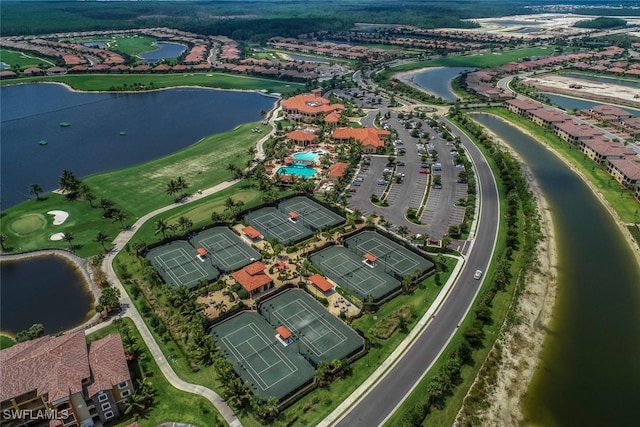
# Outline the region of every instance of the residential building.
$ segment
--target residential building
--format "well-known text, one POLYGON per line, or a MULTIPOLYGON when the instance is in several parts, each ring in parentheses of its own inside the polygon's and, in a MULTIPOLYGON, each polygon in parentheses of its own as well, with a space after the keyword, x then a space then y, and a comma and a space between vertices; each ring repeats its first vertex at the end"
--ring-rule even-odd
POLYGON ((634 116, 627 111, 617 107, 609 105, 596 105, 590 108, 581 110, 581 113, 585 115, 602 121, 617 122, 627 119, 631 118, 634 116))
POLYGON ((571 144, 578 145, 580 141, 598 136, 605 135, 602 131, 586 124, 577 124, 572 121, 567 121, 555 125, 554 132, 558 137, 571 144))
POLYGON ((608 160, 620 159, 631 156, 635 156, 635 151, 619 143, 616 143, 601 136, 590 139, 586 139, 579 142, 579 149, 590 159, 599 164, 603 164, 608 160))
POLYGON ((55 337, 47 336, 15 345, 0 352, 0 370, 2 380, 0 384, 0 406, 3 411, 9 410, 24 425, 42 424, 42 418, 33 419, 35 413, 53 418, 48 425, 66 427, 89 426, 117 418, 124 411, 127 398, 134 390, 121 339, 118 334, 112 334, 87 345, 83 330, 55 337))
POLYGON ((571 121, 571 117, 566 114, 561 112, 543 108, 542 109, 538 109, 528 112, 528 118, 534 123, 546 129, 554 129, 556 125, 560 124, 564 122, 571 121))
POLYGON ((515 98, 505 101, 505 106, 508 110, 513 112, 521 116, 528 117, 529 112, 536 110, 541 109, 545 106, 541 103, 533 100, 515 98))
POLYGON ((635 185, 640 184, 640 157, 636 156, 637 157, 619 159, 609 160, 607 171, 614 179, 622 185, 629 188, 633 188, 635 185))

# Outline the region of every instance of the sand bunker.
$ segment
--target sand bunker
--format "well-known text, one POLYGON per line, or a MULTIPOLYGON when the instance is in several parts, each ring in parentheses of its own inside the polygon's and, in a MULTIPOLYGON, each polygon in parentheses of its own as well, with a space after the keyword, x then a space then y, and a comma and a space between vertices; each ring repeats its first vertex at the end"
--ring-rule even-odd
POLYGON ((68 217, 69 215, 67 212, 59 210, 54 210, 47 212, 47 213, 54 216, 53 223, 53 225, 60 225, 64 223, 68 217))
POLYGON ((61 232, 50 235, 50 240, 53 241, 59 241, 63 239, 64 235, 65 234, 61 232))

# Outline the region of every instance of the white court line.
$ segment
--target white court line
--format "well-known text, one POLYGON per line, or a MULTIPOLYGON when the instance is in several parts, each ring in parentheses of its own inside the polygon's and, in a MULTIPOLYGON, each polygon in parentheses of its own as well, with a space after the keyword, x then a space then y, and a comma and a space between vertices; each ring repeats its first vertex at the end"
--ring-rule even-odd
POLYGON ((339 277, 344 278, 349 274, 352 274, 358 271, 363 271, 365 276, 366 277, 356 276, 361 280, 357 281, 353 280, 353 276, 349 277, 347 281, 351 286, 359 290, 364 295, 372 293, 372 291, 384 286, 387 282, 366 270, 361 270, 361 265, 357 263, 349 258, 342 257, 341 255, 335 255, 331 257, 323 260, 323 268, 331 271, 339 277), (349 273, 345 274, 341 274, 336 271, 335 268, 325 262, 330 262, 336 258, 340 258, 340 262, 335 263, 336 268, 347 264, 354 267, 349 273), (378 281, 378 285, 364 289, 359 285, 370 281, 372 280, 378 281))
POLYGON ((237 243, 224 234, 221 234, 217 236, 212 236, 200 239, 198 240, 213 251, 209 254, 219 261, 221 265, 228 267, 232 264, 233 260, 239 261, 242 259, 248 259, 252 257, 252 255, 237 243), (224 239, 224 242, 220 242, 220 238, 224 239), (221 251, 225 256, 220 256, 221 251), (213 239, 213 244, 209 243, 213 239), (214 240, 218 238, 218 242, 214 240), (224 244, 228 245, 225 248, 224 244), (231 261, 226 261, 230 259, 231 261))
POLYGON ((386 254, 391 253, 397 254, 402 256, 401 261, 394 258, 396 257, 391 257, 392 263, 387 263, 388 267, 399 273, 406 272, 409 270, 414 269, 421 264, 415 260, 408 257, 397 250, 400 248, 391 246, 375 237, 371 237, 364 241, 361 241, 356 237, 357 242, 353 242, 356 244, 356 249, 362 248, 362 246, 372 241, 377 245, 374 248, 366 249, 366 251, 380 258, 384 258, 383 262, 388 262, 389 257, 384 257, 386 254), (395 266, 405 261, 410 262, 411 266, 409 269, 400 269, 395 266), (384 247, 387 251, 377 249, 380 247, 384 247))
POLYGON ((184 284, 182 278, 194 273, 198 273, 201 275, 197 279, 191 280, 185 283, 190 283, 195 280, 196 281, 207 276, 206 271, 199 265, 191 259, 184 248, 177 248, 154 257, 156 261, 164 267, 165 267, 164 271, 173 279, 176 284, 184 284), (171 261, 176 259, 177 265, 174 267, 168 267, 167 261, 171 261), (184 269, 186 268, 183 266, 187 264, 195 267, 196 271, 184 269), (178 256, 170 256, 166 262, 163 257, 167 255, 171 255, 176 252, 178 252, 178 256), (183 274, 179 274, 173 270, 178 267, 182 270, 183 274), (187 262, 181 263, 179 262, 180 259, 183 259, 187 262))
MULTIPOLYGON (((252 322, 225 336, 221 339, 235 356, 237 360, 242 361, 245 368, 251 377, 263 391, 277 384, 293 374, 299 369, 283 354, 279 348, 270 346, 270 343, 264 340, 262 333, 252 322), (263 378, 239 351, 235 344, 231 341, 231 337, 241 332, 248 327, 252 329, 253 335, 249 338, 239 343, 240 345, 255 337, 259 338, 265 346, 263 347, 274 353, 283 364, 290 370, 289 374, 283 376, 269 386, 263 378)), ((276 363, 266 368, 269 369, 280 363, 276 363)), ((255 352, 264 360, 262 356, 255 352)), ((261 373, 267 371, 263 370, 261 373)))
POLYGON ((304 326, 316 333, 318 339, 311 341, 305 333, 303 341, 309 346, 313 348, 316 355, 320 356, 340 345, 348 339, 343 333, 322 316, 317 314, 309 304, 302 300, 294 300, 278 308, 272 313, 284 324, 288 324, 298 331, 301 329, 294 327, 295 322, 291 319, 297 318, 301 320, 298 325, 303 323, 310 316, 316 321, 326 326, 326 328, 319 328, 324 332, 321 334, 317 333, 316 325, 308 324, 304 326), (323 351, 320 351, 319 347, 314 344, 326 336, 331 334, 341 339, 332 346, 327 348, 323 351), (288 314, 280 314, 279 311, 286 311, 293 303, 298 307, 302 307, 301 309, 288 314), (304 312, 304 315, 299 314, 304 312))
POLYGON ((263 227, 266 232, 271 233, 276 235, 283 240, 291 239, 304 234, 305 233, 297 229, 285 221, 283 222, 274 212, 268 212, 260 216, 253 218, 253 221, 259 224, 258 228, 263 227), (265 217, 273 218, 274 223, 276 224, 269 227, 265 224, 270 220, 266 220, 264 223, 261 219, 265 217), (284 228, 288 231, 280 233, 279 229, 284 228), (289 236, 289 230, 294 232, 293 236, 289 236), (279 231, 273 232, 274 229, 278 229, 279 231))
POLYGON ((342 220, 340 216, 331 211, 325 210, 322 206, 314 204, 305 200, 302 200, 285 206, 286 209, 292 211, 299 213, 303 211, 306 211, 303 216, 303 221, 310 223, 317 227, 322 227, 331 224, 335 218, 342 220), (311 220, 304 218, 306 217, 311 217, 311 220), (301 204, 303 208, 298 208, 301 204))

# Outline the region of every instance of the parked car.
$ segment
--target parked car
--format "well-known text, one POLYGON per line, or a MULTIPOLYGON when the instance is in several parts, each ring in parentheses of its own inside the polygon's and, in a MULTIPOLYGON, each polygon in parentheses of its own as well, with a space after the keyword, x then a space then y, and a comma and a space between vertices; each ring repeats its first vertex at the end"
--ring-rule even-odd
POLYGON ((401 161, 399 161, 398 163, 397 161, 397 166, 405 166, 405 162, 401 161))
POLYGON ((357 190, 357 189, 352 187, 347 190, 351 193, 355 193, 357 190))
POLYGON ((429 173, 428 169, 422 169, 418 172, 421 174, 427 174, 429 173))

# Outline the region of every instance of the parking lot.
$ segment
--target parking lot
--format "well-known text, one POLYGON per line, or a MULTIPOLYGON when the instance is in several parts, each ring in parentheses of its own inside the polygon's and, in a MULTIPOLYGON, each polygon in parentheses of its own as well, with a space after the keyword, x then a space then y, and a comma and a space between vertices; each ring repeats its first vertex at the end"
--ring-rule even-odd
POLYGON ((467 187, 465 183, 458 183, 458 175, 462 168, 455 166, 454 159, 456 155, 453 144, 447 141, 434 129, 429 128, 428 121, 423 121, 420 130, 423 134, 422 138, 411 137, 412 126, 420 120, 415 117, 408 126, 405 120, 398 119, 397 114, 393 113, 387 124, 398 132, 398 140, 394 142, 397 156, 395 165, 388 164, 388 156, 372 155, 354 178, 350 191, 349 208, 359 209, 365 216, 374 213, 381 215, 396 228, 400 226, 406 226, 412 234, 427 233, 433 240, 439 240, 446 234, 450 225, 460 224, 464 217, 464 207, 455 205, 461 197, 466 199, 467 187), (432 187, 420 220, 423 224, 415 224, 404 218, 409 208, 418 209, 424 197, 431 169, 433 174, 440 177, 441 184, 432 187), (369 200, 372 193, 379 197, 385 192, 388 183, 390 187, 385 199, 389 206, 385 207, 376 206, 369 200), (437 161, 430 159, 426 162, 422 161, 422 154, 428 154, 431 149, 437 153, 437 161), (388 175, 387 182, 383 181, 385 170, 394 173, 388 175), (432 167, 437 162, 440 167, 432 167), (397 176, 401 178, 400 182, 396 181, 397 176))

